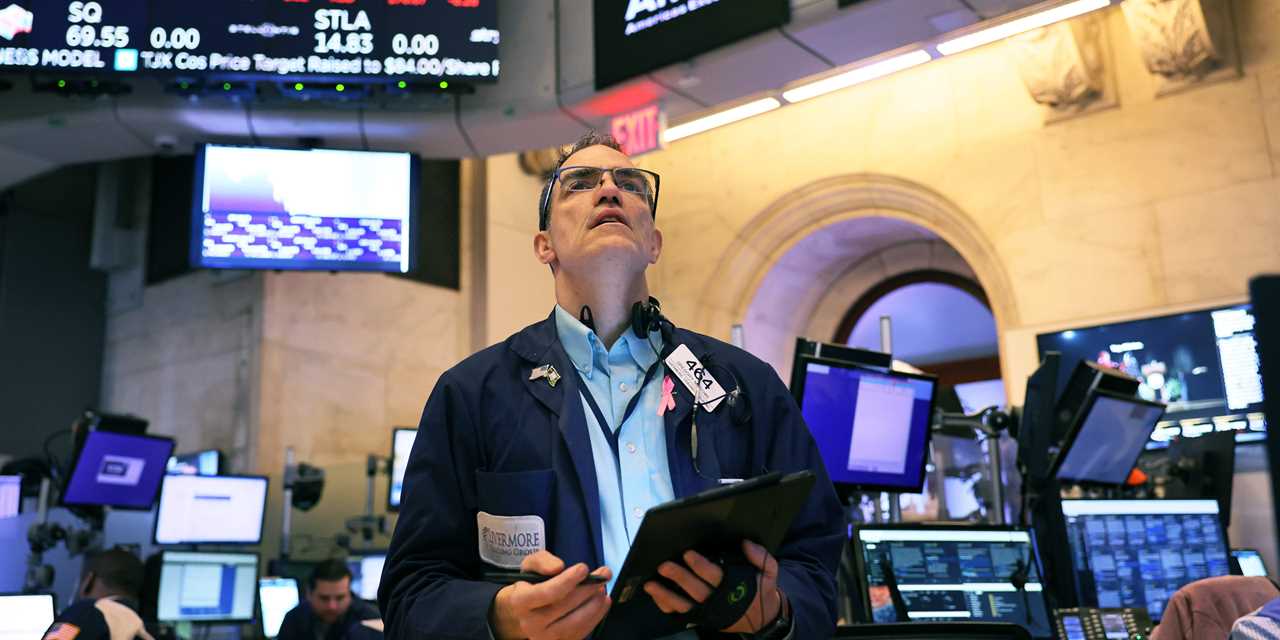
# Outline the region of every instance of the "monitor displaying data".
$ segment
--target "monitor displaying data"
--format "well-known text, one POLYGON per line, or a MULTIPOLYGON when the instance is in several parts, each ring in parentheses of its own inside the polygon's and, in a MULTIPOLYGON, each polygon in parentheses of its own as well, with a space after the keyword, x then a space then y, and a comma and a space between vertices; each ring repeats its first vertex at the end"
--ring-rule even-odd
POLYGON ((264 636, 269 639, 276 638, 279 634, 280 627, 286 614, 298 605, 300 601, 297 581, 292 578, 270 577, 259 578, 258 588, 262 627, 264 636))
POLYGON ((258 544, 261 538, 268 486, 268 478, 256 476, 216 476, 166 475, 163 481, 155 523, 155 543, 160 544, 258 544))
POLYGON ((1165 405, 1101 391, 1094 391, 1065 441, 1062 450, 1055 460, 1056 475, 1061 481, 1118 485, 1125 482, 1164 411, 1165 405))
POLYGON ((386 557, 384 552, 365 554, 353 555, 348 558, 348 566, 352 573, 351 591, 356 597, 366 600, 373 601, 377 600, 377 594, 386 557))
POLYGON ((161 481, 165 476, 165 467, 175 445, 170 438, 124 434, 98 430, 86 434, 83 447, 78 455, 63 494, 63 503, 70 505, 94 505, 136 509, 149 509, 155 501, 161 481))
POLYGON ((464 80, 471 83, 494 82, 499 75, 497 0, 343 0, 318 4, 293 0, 221 0, 214 8, 202 4, 169 0, 23 0, 0 9, 0 72, 91 72, 96 74, 164 76, 198 80, 251 79, 273 80, 300 79, 327 80, 392 78, 436 83, 442 80, 464 80))
POLYGON ((1217 500, 1063 500, 1062 505, 1077 596, 1081 606, 1145 608, 1153 620, 1159 620, 1170 597, 1183 585, 1203 578, 1229 575, 1228 547, 1219 516, 1217 500))
POLYGON ((221 468, 221 453, 217 450, 207 450, 197 452, 177 455, 170 457, 166 470, 168 474, 218 476, 221 468))
POLYGON ((1193 437, 1215 431, 1234 431, 1238 442, 1256 442, 1265 439, 1265 422, 1260 364, 1254 332, 1255 321, 1250 305, 1245 304, 1041 334, 1036 337, 1041 358, 1048 351, 1062 352, 1057 391, 1059 396, 1079 360, 1095 361, 1139 379, 1139 397, 1168 404, 1167 412, 1152 434, 1152 447, 1163 446, 1177 436, 1193 437))
POLYGON ((417 434, 417 429, 398 428, 393 431, 393 445, 392 449, 390 481, 388 493, 388 505, 391 510, 397 510, 400 505, 404 479, 410 453, 417 434))
POLYGON ((911 621, 980 621, 1013 623, 1023 626, 1036 638, 1052 637, 1051 620, 1042 582, 1039 558, 1028 530, 977 526, 890 525, 860 527, 855 530, 855 549, 865 586, 869 616, 872 622, 893 622, 903 617, 911 621))
POLYGON ((204 145, 197 150, 191 253, 192 266, 207 268, 409 272, 415 247, 410 242, 416 230, 418 164, 414 155, 406 153, 204 145))
POLYGON ((12 517, 18 515, 21 509, 21 476, 13 475, 8 476, 0 476, 0 518, 12 517))
POLYGON ((1254 549, 1232 549, 1231 554, 1238 564, 1240 571, 1240 575, 1246 576, 1267 577, 1268 573, 1265 563, 1260 553, 1254 549))
MULTIPOLYGON (((0 640, 30 640, 36 638, 44 638, 55 618, 53 595, 41 594, 37 595, 0 595, 0 640)), ((62 637, 74 637, 69 635, 62 637)))
POLYGON ((804 364, 803 376, 793 382, 803 416, 817 444, 831 478, 842 493, 858 490, 883 490, 917 493, 923 485, 936 383, 934 377, 882 371, 834 361, 812 359, 804 364))
POLYGON ((195 621, 250 621, 253 617, 258 575, 258 555, 245 553, 181 552, 167 551, 163 553, 157 609, 157 620, 164 622, 195 621))

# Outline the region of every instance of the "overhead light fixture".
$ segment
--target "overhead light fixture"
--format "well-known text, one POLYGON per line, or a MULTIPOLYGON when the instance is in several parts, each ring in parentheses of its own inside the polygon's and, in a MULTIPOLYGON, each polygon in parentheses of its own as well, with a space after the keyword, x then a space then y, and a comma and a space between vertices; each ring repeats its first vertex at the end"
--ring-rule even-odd
POLYGON ((930 61, 932 57, 926 50, 916 50, 911 52, 893 57, 810 83, 783 92, 782 96, 788 103, 795 103, 910 68, 930 61))
POLYGON ((779 108, 782 104, 775 98, 769 97, 750 102, 675 126, 667 128, 663 135, 664 142, 668 143, 773 110, 779 108))
POLYGON ((1081 15, 1110 5, 1112 0, 1076 0, 1049 9, 943 42, 937 45, 937 50, 944 55, 949 55, 991 43, 1018 34, 1081 15))

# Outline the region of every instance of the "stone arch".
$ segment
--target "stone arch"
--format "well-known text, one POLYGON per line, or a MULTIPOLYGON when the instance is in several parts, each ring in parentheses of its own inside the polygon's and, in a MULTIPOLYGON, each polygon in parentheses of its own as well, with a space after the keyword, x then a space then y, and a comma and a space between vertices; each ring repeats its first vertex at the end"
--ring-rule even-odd
MULTIPOLYGON (((841 229, 846 233, 856 225, 876 220, 882 225, 919 229, 915 237, 905 236, 896 242, 907 244, 938 239, 953 250, 987 293, 998 331, 1020 325, 1013 289, 993 246, 969 216, 943 196, 922 185, 896 177, 865 173, 842 175, 818 180, 789 192, 757 214, 738 233, 735 241, 719 260, 700 311, 700 325, 719 335, 728 335, 732 324, 745 322, 766 278, 775 277, 787 254, 808 248, 801 243, 841 229)), ((803 332, 832 285, 864 256, 843 259, 835 254, 817 259, 829 262, 818 282, 786 292, 784 305, 772 305, 803 320, 796 332, 803 332)), ((790 341, 769 340, 763 344, 754 340, 748 330, 747 346, 785 375, 790 359, 790 341)), ((830 336, 812 336, 826 341, 830 336)), ((874 247, 881 251, 889 245, 874 247)))

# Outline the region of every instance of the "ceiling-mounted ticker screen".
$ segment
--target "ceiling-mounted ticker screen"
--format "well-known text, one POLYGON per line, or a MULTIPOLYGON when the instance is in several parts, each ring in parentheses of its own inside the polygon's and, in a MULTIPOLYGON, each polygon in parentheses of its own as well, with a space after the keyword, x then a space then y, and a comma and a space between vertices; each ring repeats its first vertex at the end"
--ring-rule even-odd
POLYGON ((204 3, 179 0, 0 0, 0 71, 82 72, 161 75, 189 77, 213 76, 222 79, 340 79, 358 77, 493 82, 499 74, 496 0, 212 0, 204 3))
POLYGON ((786 24, 790 18, 790 0, 594 0, 595 83, 598 90, 628 79, 693 57, 752 35, 786 24))

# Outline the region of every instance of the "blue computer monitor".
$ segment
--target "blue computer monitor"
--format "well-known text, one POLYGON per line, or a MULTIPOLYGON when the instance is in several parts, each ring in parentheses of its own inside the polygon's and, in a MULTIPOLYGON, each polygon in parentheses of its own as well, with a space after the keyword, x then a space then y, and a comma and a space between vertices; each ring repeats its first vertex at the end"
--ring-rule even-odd
POLYGON ((1077 600, 1081 606, 1146 608, 1152 620, 1159 621, 1170 597, 1182 586, 1203 578, 1229 575, 1228 546, 1220 519, 1218 501, 1211 499, 1186 500, 1063 500, 1062 504, 1077 600))
POLYGON ((1149 437, 1166 410, 1164 404, 1100 390, 1093 390, 1064 440, 1060 453, 1054 458, 1053 467, 1057 479, 1067 482, 1116 485, 1125 483, 1135 463, 1149 441, 1149 437))
POLYGON ((417 433, 417 429, 411 428, 395 428, 393 432, 392 451, 390 462, 390 476, 388 488, 388 510, 397 512, 400 506, 405 474, 409 458, 417 433))
POLYGON ((99 430, 89 432, 78 455, 63 494, 63 503, 69 505, 84 505, 107 506, 130 509, 149 509, 155 501, 168 459, 174 446, 172 438, 125 434, 99 430))
POLYGON ((157 619, 162 622, 245 622, 253 619, 259 560, 257 554, 247 553, 163 551, 157 610, 157 619))
POLYGON ((272 577, 259 578, 258 589, 262 626, 264 636, 269 639, 276 638, 279 634, 279 630, 286 614, 300 603, 298 583, 294 578, 272 577))
POLYGON ((1245 576, 1267 577, 1269 574, 1264 560, 1260 553, 1255 549, 1241 548, 1231 549, 1231 554, 1235 561, 1239 569, 1239 574, 1245 576))
POLYGON ((352 574, 351 589, 354 596, 365 600, 372 601, 377 600, 377 594, 387 554, 383 551, 360 553, 348 556, 348 566, 352 574))
POLYGON ((936 386, 936 377, 881 370, 835 360, 798 356, 806 359, 792 383, 792 391, 800 401, 801 412, 815 440, 832 481, 842 496, 854 491, 888 491, 918 493, 923 486, 936 386))
POLYGON ((166 469, 168 474, 216 476, 220 474, 222 466, 221 462, 222 456, 220 451, 215 449, 171 456, 166 469))
POLYGON ((864 606, 864 622, 891 622, 904 618, 910 621, 978 621, 1020 624, 1036 638, 1052 638, 1052 628, 1039 559, 1033 537, 1027 529, 970 525, 915 525, 866 525, 855 528, 853 541, 864 606))
POLYGON ((21 485, 22 477, 18 475, 4 475, 0 477, 0 518, 5 518, 19 515, 21 508, 21 485))

